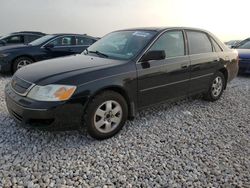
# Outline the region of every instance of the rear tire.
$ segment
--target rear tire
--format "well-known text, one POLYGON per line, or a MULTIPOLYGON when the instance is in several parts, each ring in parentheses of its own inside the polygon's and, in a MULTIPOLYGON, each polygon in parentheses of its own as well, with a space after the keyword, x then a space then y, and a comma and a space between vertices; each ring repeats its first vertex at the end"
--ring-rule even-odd
POLYGON ((88 134, 92 137, 100 140, 109 138, 113 136, 121 130, 125 123, 127 119, 128 115, 128 107, 126 101, 123 96, 122 96, 118 93, 111 91, 106 91, 102 93, 94 97, 94 98, 89 104, 86 110, 86 112, 84 116, 84 121, 86 125, 88 134))
POLYGON ((31 58, 25 57, 20 57, 16 59, 13 64, 13 73, 14 73, 19 69, 23 67, 32 63, 33 63, 33 60, 31 58))
POLYGON ((226 82, 225 83, 225 78, 223 74, 224 73, 218 72, 216 73, 215 73, 211 82, 210 83, 209 89, 207 93, 205 94, 204 95, 204 99, 209 101, 213 101, 211 102, 218 100, 221 96, 224 90, 226 82))

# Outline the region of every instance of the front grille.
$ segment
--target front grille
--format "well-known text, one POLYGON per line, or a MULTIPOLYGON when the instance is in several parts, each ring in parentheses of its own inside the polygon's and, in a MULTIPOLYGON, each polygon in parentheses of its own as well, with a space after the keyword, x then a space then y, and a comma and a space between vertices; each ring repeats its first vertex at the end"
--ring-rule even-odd
POLYGON ((19 78, 17 76, 13 76, 11 83, 11 85, 14 91, 21 95, 26 95, 27 91, 33 86, 33 84, 29 82, 19 78))

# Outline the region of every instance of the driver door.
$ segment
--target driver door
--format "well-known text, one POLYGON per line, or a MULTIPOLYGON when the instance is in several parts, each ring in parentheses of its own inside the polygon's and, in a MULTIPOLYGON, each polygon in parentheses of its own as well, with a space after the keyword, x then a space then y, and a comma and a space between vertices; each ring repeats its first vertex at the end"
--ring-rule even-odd
POLYGON ((74 47, 75 43, 75 37, 73 36, 61 36, 63 37, 59 37, 50 42, 46 45, 45 45, 44 49, 46 53, 47 59, 52 58, 54 58, 66 56, 75 54, 73 47, 74 47))
POLYGON ((187 95, 190 78, 190 61, 188 55, 186 55, 185 45, 183 31, 181 30, 171 30, 164 33, 157 39, 148 51, 161 50, 165 51, 166 58, 162 60, 153 60, 146 62, 139 62, 136 64, 138 75, 138 107, 144 107, 170 99, 187 95))

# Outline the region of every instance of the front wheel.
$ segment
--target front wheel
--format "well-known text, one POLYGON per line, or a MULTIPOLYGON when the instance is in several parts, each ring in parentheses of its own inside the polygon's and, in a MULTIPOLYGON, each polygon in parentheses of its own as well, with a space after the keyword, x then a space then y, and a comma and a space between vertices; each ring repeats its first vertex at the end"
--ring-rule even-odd
POLYGON ((214 101, 218 100, 221 96, 224 90, 225 86, 225 78, 224 76, 221 72, 217 72, 214 76, 211 82, 210 83, 209 89, 207 93, 204 96, 205 99, 209 101, 214 101))
POLYGON ((128 109, 127 104, 124 98, 118 93, 111 91, 106 91, 98 95, 91 101, 86 110, 86 112, 84 118, 85 123, 87 127, 87 130, 90 136, 97 139, 103 139, 110 138, 121 130, 124 124, 127 119, 128 113, 128 109))
POLYGON ((18 58, 14 61, 13 66, 13 71, 14 73, 19 69, 32 63, 33 63, 33 60, 27 57, 21 57, 19 58, 18 58))

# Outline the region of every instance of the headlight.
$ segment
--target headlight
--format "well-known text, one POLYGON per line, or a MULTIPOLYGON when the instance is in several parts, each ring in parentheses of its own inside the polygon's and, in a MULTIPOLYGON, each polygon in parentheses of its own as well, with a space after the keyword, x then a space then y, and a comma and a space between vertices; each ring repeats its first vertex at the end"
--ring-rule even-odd
POLYGON ((0 52, 0 58, 3 58, 8 56, 10 54, 6 53, 2 53, 2 55, 0 52))
POLYGON ((38 86, 34 86, 28 94, 27 97, 38 101, 63 101, 67 100, 72 96, 76 89, 76 86, 62 85, 54 85, 40 86, 36 85, 38 86))

